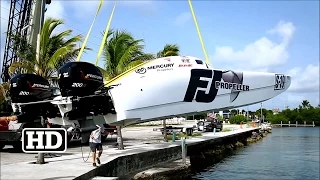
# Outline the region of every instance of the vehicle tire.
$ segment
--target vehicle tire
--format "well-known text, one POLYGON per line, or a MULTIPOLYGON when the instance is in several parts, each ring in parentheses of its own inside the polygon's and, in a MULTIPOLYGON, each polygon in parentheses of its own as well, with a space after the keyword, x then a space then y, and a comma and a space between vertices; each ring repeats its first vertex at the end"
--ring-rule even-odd
POLYGON ((187 132, 188 137, 189 136, 192 136, 193 133, 193 129, 189 129, 187 132))

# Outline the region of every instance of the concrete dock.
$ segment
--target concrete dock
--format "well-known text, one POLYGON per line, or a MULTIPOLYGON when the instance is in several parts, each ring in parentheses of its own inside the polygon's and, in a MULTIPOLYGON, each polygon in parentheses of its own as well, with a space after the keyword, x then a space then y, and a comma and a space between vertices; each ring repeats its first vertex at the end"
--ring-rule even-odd
MULTIPOLYGON (((119 150, 114 147, 104 147, 104 151, 101 157, 101 166, 96 168, 92 166, 92 159, 91 155, 86 163, 83 159, 87 159, 89 150, 85 150, 84 154, 78 153, 70 155, 64 155, 60 157, 50 158, 46 159, 47 164, 40 165, 32 163, 36 160, 24 162, 1 164, 1 179, 40 179, 44 180, 63 179, 108 179, 117 179, 117 177, 123 176, 132 172, 140 170, 147 167, 150 167, 159 163, 181 159, 181 144, 180 140, 173 142, 161 142, 157 139, 156 142, 148 143, 136 143, 136 145, 126 146, 124 150, 119 150)), ((199 137, 194 137, 186 140, 186 143, 188 151, 196 148, 196 147, 216 141, 220 141, 229 137, 240 136, 243 134, 247 134, 257 130, 257 128, 252 128, 244 127, 243 129, 237 128, 229 132, 205 133, 199 137)), ((6 158, 2 153, 1 155, 1 159, 6 158)), ((148 127, 152 132, 152 127, 148 127)))

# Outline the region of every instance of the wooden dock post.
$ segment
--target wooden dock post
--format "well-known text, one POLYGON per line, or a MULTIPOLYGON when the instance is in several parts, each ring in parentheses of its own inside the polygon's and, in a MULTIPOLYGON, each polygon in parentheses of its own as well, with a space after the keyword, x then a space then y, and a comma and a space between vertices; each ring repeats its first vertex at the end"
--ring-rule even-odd
POLYGON ((304 121, 304 127, 306 127, 306 121, 304 121))
POLYGON ((315 124, 313 120, 313 127, 315 127, 315 124))
POLYGON ((298 122, 296 120, 296 127, 298 127, 298 122))
POLYGON ((289 120, 289 127, 291 127, 290 122, 289 120))
POLYGON ((281 122, 281 128, 282 126, 282 120, 281 122))

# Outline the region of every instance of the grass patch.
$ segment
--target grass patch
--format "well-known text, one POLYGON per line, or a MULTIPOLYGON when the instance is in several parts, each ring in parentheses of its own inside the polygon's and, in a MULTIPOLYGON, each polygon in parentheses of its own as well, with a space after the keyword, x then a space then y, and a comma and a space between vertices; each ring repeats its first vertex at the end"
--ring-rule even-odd
POLYGON ((224 128, 224 130, 223 128, 221 132, 230 132, 232 130, 229 128, 224 128))
MULTIPOLYGON (((182 139, 180 138, 182 137, 186 137, 184 138, 188 139, 192 137, 202 136, 202 133, 196 132, 197 133, 193 133, 192 136, 187 136, 186 134, 182 133, 177 134, 175 139, 178 140, 182 139)), ((173 135, 167 135, 168 140, 172 140, 173 139, 173 135)))

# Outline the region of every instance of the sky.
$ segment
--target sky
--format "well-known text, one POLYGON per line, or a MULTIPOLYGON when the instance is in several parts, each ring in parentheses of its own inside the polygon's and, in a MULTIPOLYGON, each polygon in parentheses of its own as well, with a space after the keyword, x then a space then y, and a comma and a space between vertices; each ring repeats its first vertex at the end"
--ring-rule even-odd
MULTIPOLYGON (((285 92, 270 100, 263 102, 262 107, 270 109, 278 108, 282 110, 287 106, 295 109, 303 100, 307 100, 314 106, 319 105, 319 1, 207 1, 193 0, 192 2, 207 53, 213 68, 234 70, 284 73, 292 77, 291 87, 285 92)), ((145 51, 151 53, 155 53, 163 48, 165 44, 176 44, 180 46, 181 55, 192 56, 205 59, 187 0, 171 1, 148 0, 142 1, 123 1, 118 1, 110 28, 129 31, 136 39, 144 39, 145 51)), ((73 29, 73 35, 81 34, 84 39, 93 20, 99 1, 95 0, 66 0, 60 1, 52 0, 51 4, 47 6, 46 18, 50 17, 63 19, 65 24, 58 27, 57 32, 69 29, 73 29)), ((83 53, 81 60, 94 63, 102 40, 102 33, 105 29, 113 6, 113 1, 105 1, 93 27, 87 45, 94 50, 83 53)), ((10 5, 10 0, 1 0, 1 66, 2 62, 10 5)), ((260 103, 239 109, 252 110, 260 109, 260 103)), ((104 66, 102 58, 100 58, 99 66, 104 66)))

